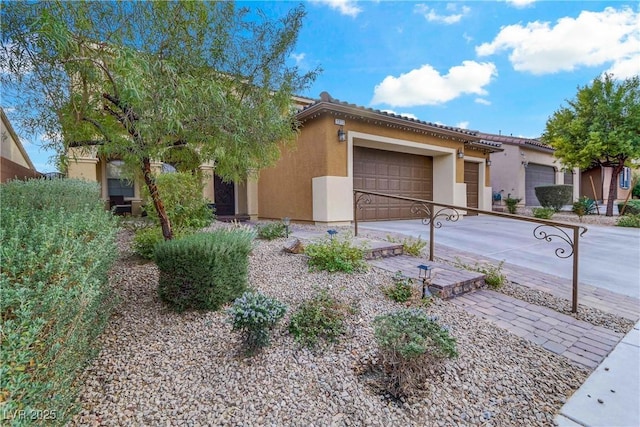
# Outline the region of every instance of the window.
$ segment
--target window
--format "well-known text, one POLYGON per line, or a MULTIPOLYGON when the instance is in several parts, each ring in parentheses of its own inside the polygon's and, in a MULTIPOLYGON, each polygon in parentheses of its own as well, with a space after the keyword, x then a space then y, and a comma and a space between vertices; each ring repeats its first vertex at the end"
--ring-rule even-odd
POLYGON ((565 171, 564 174, 564 184, 567 185, 573 185, 573 175, 572 171, 565 171))
POLYGON ((114 160, 107 163, 107 177, 108 195, 113 196, 134 197, 134 192, 133 183, 123 178, 122 170, 124 162, 120 160, 114 160))
POLYGON ((622 171, 619 175, 619 184, 621 189, 625 189, 625 190, 630 188, 631 176, 631 169, 628 167, 624 167, 622 171))

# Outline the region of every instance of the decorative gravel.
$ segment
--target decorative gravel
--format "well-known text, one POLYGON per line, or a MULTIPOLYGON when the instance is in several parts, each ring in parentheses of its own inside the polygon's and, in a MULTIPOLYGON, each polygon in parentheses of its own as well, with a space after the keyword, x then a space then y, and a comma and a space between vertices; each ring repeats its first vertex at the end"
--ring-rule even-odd
POLYGON ((417 395, 405 401, 393 401, 380 395, 365 367, 377 359, 372 327, 373 317, 402 307, 384 297, 380 287, 391 284, 391 273, 376 269, 353 275, 308 271, 305 256, 282 253, 284 238, 270 242, 258 241, 250 259, 250 285, 286 303, 292 311, 319 288, 325 288, 339 300, 357 306, 357 313, 347 319, 347 333, 339 343, 314 352, 299 347, 286 330, 288 315, 275 333, 271 346, 252 359, 239 356, 239 343, 224 312, 190 312, 179 314, 169 311, 159 300, 156 290, 158 273, 154 263, 141 263, 127 250, 129 237, 123 235, 121 260, 112 273, 112 284, 121 301, 101 339, 102 351, 79 380, 84 384, 80 399, 82 409, 70 425, 289 425, 296 426, 357 425, 386 426, 549 425, 565 401, 584 381, 589 372, 570 363, 565 359, 473 316, 445 301, 436 300, 427 310, 447 326, 458 342, 459 357, 432 369, 432 377, 417 395))

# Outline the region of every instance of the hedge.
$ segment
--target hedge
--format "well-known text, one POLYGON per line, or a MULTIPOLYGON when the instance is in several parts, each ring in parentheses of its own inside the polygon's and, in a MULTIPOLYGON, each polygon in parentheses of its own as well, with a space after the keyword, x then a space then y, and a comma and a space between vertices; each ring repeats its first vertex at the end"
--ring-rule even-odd
POLYGON ((15 181, 0 185, 1 207, 0 235, 2 266, 0 277, 0 312, 2 319, 0 362, 0 403, 2 420, 11 425, 65 425, 76 410, 78 387, 75 380, 92 356, 99 350, 96 339, 106 325, 114 299, 108 285, 107 273, 114 261, 117 251, 115 240, 117 221, 104 207, 98 196, 98 185, 72 180, 33 180, 25 182, 15 181))
POLYGON ((247 230, 216 230, 212 232, 193 234, 177 240, 168 241, 158 244, 155 248, 154 258, 160 272, 158 291, 160 298, 176 311, 181 312, 188 309, 203 310, 218 310, 222 305, 239 297, 247 289, 248 259, 255 233, 247 230))
POLYGON ((552 208, 558 211, 564 206, 571 203, 573 196, 573 185, 551 185, 549 186, 541 186, 535 187, 535 193, 541 206, 547 208, 552 208))

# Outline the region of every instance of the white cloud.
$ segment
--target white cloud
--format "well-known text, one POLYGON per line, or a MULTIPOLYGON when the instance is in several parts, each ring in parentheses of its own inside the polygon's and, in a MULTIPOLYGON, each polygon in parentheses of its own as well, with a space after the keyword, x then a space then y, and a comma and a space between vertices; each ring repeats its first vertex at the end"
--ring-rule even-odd
POLYGON ((537 1, 535 0, 505 0, 506 2, 507 3, 517 8, 522 8, 527 7, 531 5, 537 1))
POLYGON ((463 129, 468 129, 469 123, 468 121, 462 121, 464 122, 459 122, 459 123, 455 125, 455 127, 463 129))
POLYGON ((398 115, 404 117, 411 119, 418 120, 417 116, 415 114, 411 113, 398 113, 392 110, 386 109, 380 111, 390 114, 398 115))
POLYGON ((491 102, 483 98, 476 98, 474 101, 475 103, 485 105, 491 105, 491 102))
POLYGON ((640 15, 629 8, 617 9, 608 6, 603 12, 582 11, 577 18, 564 17, 558 20, 553 27, 549 22, 533 22, 523 26, 519 24, 503 27, 493 41, 476 47, 476 53, 480 56, 488 56, 504 51, 511 51, 509 58, 515 70, 539 74, 545 74, 563 71, 571 71, 582 66, 597 66, 613 62, 612 69, 628 71, 630 61, 635 61, 636 75, 640 69, 640 15))
POLYGON ((343 15, 355 17, 363 10, 356 5, 356 1, 352 0, 311 0, 312 2, 327 5, 332 9, 337 10, 343 15))
POLYGON ((438 14, 434 8, 431 8, 425 4, 421 3, 414 6, 414 12, 421 14, 430 22, 435 22, 447 24, 453 24, 458 22, 466 15, 470 12, 470 8, 466 6, 459 7, 459 5, 452 3, 447 4, 446 9, 450 14, 438 14))
POLYGON ((291 58, 295 61, 296 65, 296 66, 300 67, 304 64, 304 60, 306 56, 306 54, 304 53, 297 54, 293 53, 292 55, 291 53, 291 58))
POLYGON ((492 77, 498 75, 494 63, 480 63, 473 61, 463 61, 462 65, 451 67, 446 75, 442 75, 430 65, 424 65, 398 77, 388 76, 374 88, 374 94, 371 104, 387 104, 391 106, 407 107, 422 105, 438 105, 454 99, 464 94, 486 95, 487 91, 483 88, 491 82, 492 77))

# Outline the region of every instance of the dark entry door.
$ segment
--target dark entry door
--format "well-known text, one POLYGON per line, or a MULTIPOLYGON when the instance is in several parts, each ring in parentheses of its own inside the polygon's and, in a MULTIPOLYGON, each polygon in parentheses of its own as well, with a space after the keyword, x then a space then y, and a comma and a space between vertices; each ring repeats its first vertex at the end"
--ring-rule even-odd
POLYGON ((220 216, 235 215, 235 207, 234 182, 224 182, 218 175, 214 175, 214 201, 216 209, 215 215, 220 216))
MULTIPOLYGON (((479 204, 479 163, 468 162, 464 162, 464 181, 466 184, 467 206, 471 208, 478 208, 479 204)), ((477 213, 467 212, 467 215, 477 215, 477 213)))

